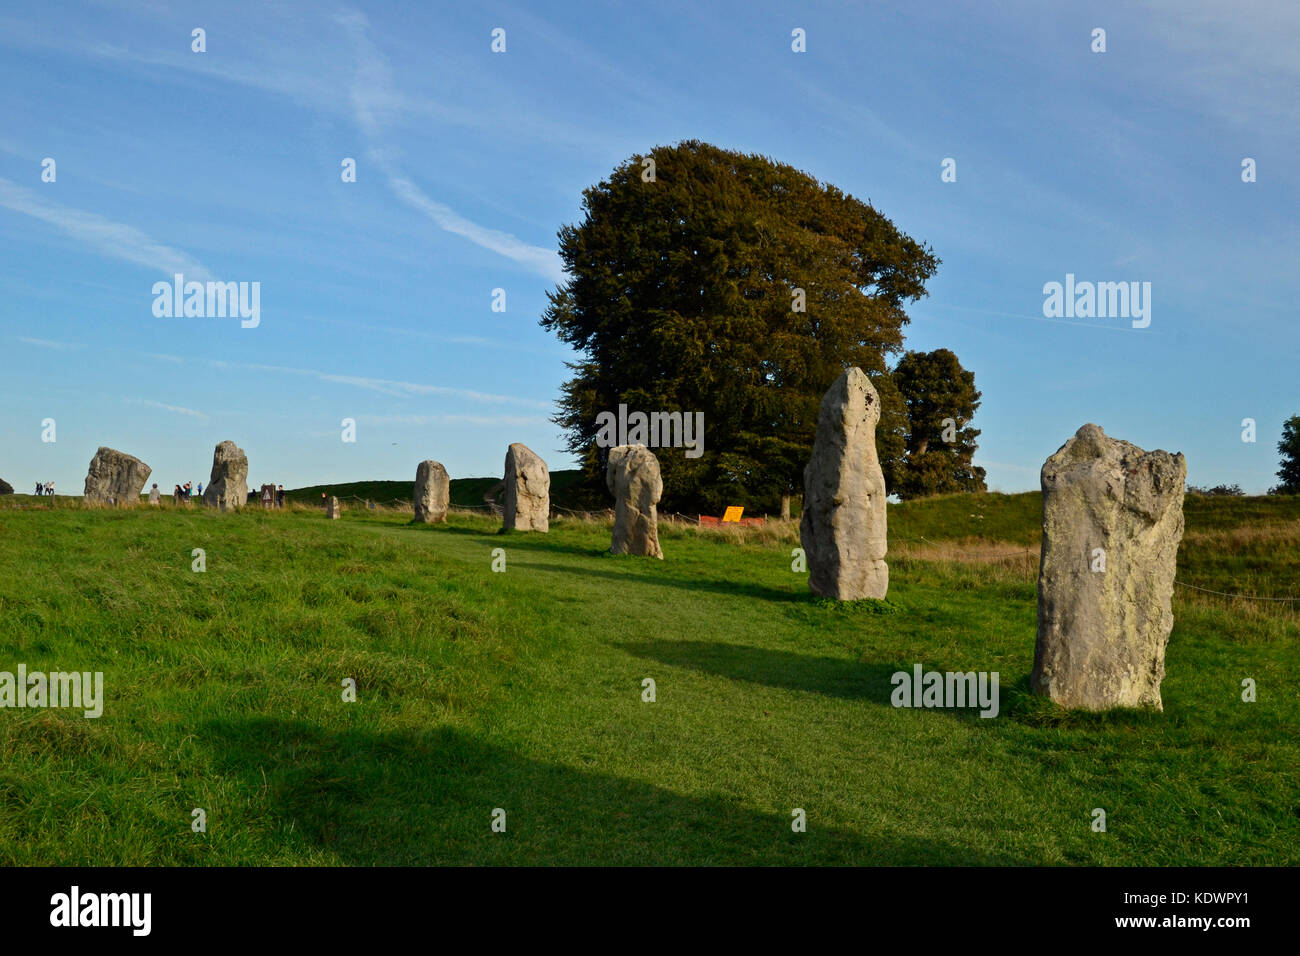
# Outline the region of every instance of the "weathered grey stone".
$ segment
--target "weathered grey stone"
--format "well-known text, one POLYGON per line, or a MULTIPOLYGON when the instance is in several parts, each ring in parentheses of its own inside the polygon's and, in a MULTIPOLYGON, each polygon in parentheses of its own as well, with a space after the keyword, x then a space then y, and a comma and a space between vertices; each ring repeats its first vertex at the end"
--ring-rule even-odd
POLYGON ((224 511, 231 510, 245 506, 248 498, 248 460, 245 452, 232 441, 226 440, 215 446, 209 484, 202 495, 205 505, 224 511))
POLYGON ((615 498, 615 515, 610 552, 614 554, 642 555, 662 559, 663 555, 657 535, 657 505, 663 489, 659 463, 655 455, 643 445, 621 445, 610 450, 606 470, 606 485, 615 498))
POLYGON ((503 523, 505 529, 547 532, 549 527, 549 471, 544 461, 522 443, 513 443, 509 446, 505 461, 505 497, 503 523))
POLYGON ((83 503, 94 505, 138 505, 143 486, 151 473, 151 468, 138 458, 107 447, 101 446, 91 460, 84 486, 83 503))
POLYGON ((1086 424, 1044 464, 1040 477, 1043 495, 1042 546, 1038 588, 1038 629, 1031 689, 1066 707, 1095 710, 1119 707, 1163 707, 1160 693, 1166 647, 1173 624, 1171 605, 1177 551, 1184 530, 1183 501, 1187 466, 1183 455, 1159 451, 1147 452, 1130 443, 1107 437, 1099 426, 1086 424))
POLYGON ((884 560, 887 551, 885 483, 876 452, 875 430, 881 414, 878 394, 864 372, 856 367, 848 369, 829 389, 822 400, 812 457, 804 472, 804 501, 799 533, 809 569, 809 586, 815 594, 841 600, 885 597, 888 589, 888 567, 884 560))
POLYGON ((416 521, 426 523, 439 523, 445 521, 450 499, 450 488, 448 472, 442 464, 433 460, 425 460, 418 465, 414 489, 414 508, 416 521))
POLYGON ((326 511, 328 519, 337 519, 341 517, 341 507, 337 496, 328 496, 326 511))
POLYGON ((0 479, 0 495, 7 495, 14 494, 14 489, 10 484, 2 479, 0 479))

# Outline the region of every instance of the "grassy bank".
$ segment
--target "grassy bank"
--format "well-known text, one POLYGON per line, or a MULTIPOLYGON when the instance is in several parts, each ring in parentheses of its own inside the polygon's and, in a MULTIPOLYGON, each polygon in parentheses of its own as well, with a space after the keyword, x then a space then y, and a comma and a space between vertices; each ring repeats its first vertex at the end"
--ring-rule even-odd
MULTIPOLYGON (((888 603, 846 607, 815 601, 791 565, 794 526, 718 531, 664 526, 665 562, 607 556, 608 526, 559 520, 548 535, 499 534, 492 519, 456 514, 445 526, 411 526, 407 515, 352 509, 333 523, 313 510, 222 515, 195 508, 0 510, 0 670, 103 670, 108 702, 98 720, 64 710, 0 710, 0 860, 7 864, 789 863, 978 864, 1300 864, 1300 657, 1297 604, 1234 601, 1178 587, 1162 713, 1067 714, 1026 693, 1034 646, 1036 557, 1037 495, 938 498, 891 508, 891 589, 888 603), (920 662, 926 669, 1000 672, 1000 716, 982 720, 973 711, 893 709, 889 676, 920 662), (194 807, 207 810, 208 833, 190 832, 194 807), (1242 678, 1258 682, 1258 703, 1241 702, 1242 678), (792 809, 807 811, 807 833, 791 832, 792 809), (1106 809, 1108 833, 1091 832, 1095 807, 1106 809), (341 681, 356 679, 358 702, 343 703, 341 681), (493 808, 506 810, 506 833, 491 832, 493 808), (656 681, 657 702, 642 702, 643 679, 656 681), (206 572, 192 572, 193 548, 205 550, 206 572), (505 572, 491 571, 495 548, 504 548, 505 572)), ((1206 587, 1278 596, 1300 592, 1300 503, 1283 499, 1189 499, 1179 579, 1206 587)))

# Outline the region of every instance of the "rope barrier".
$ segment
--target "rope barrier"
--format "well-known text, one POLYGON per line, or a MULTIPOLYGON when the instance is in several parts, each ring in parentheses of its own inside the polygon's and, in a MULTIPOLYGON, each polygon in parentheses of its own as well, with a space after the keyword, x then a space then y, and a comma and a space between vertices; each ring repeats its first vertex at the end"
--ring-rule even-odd
POLYGON ((1238 599, 1280 602, 1293 602, 1300 601, 1300 597, 1271 597, 1255 595, 1233 594, 1205 588, 1175 580, 1175 584, 1186 588, 1222 596, 1238 599))
MULTIPOLYGON (((1225 592, 1202 587, 1175 580, 1175 584, 1182 587, 1202 592, 1235 599, 1291 603, 1300 601, 1300 597, 1273 597, 1225 592)), ((1012 557, 1021 555, 1039 553, 1031 549, 1021 551, 1002 554, 990 552, 976 555, 967 555, 971 557, 1012 557)), ((894 538, 893 540, 913 542, 923 542, 929 544, 936 544, 923 537, 921 538, 894 538)))

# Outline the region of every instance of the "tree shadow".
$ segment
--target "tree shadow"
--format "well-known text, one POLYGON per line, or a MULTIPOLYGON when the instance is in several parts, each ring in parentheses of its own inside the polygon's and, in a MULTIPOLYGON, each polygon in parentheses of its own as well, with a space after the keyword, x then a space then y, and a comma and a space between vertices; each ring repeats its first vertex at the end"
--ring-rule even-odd
MULTIPOLYGON (((915 662, 858 662, 847 659, 804 655, 791 652, 722 642, 661 640, 615 642, 613 646, 635 656, 708 674, 779 689, 814 693, 837 698, 867 701, 892 708, 893 675, 901 671, 911 676, 915 662)), ((979 717, 979 707, 927 709, 954 719, 990 723, 993 718, 979 717)), ((998 716, 1006 716, 1006 702, 1015 689, 1003 687, 999 678, 998 716)), ((924 662, 924 671, 958 670, 930 661, 924 662)))
MULTIPOLYGON (((747 581, 724 581, 675 577, 668 575, 677 573, 675 569, 666 568, 656 559, 611 555, 606 552, 596 552, 595 557, 606 557, 615 562, 623 562, 629 570, 625 573, 607 570, 540 563, 525 565, 530 569, 549 571, 567 574, 580 574, 624 583, 631 582, 703 592, 750 597, 773 602, 792 602, 805 601, 811 604, 816 599, 808 592, 779 589, 747 581), (635 566, 645 561, 643 572, 635 566)), ((592 551, 580 552, 591 556, 592 551)))
POLYGON ((252 797, 253 811, 273 849, 323 850, 345 865, 1025 865, 1028 861, 1000 853, 988 854, 917 837, 878 836, 817 824, 817 806, 802 806, 808 815, 807 833, 793 833, 789 812, 759 813, 723 796, 687 797, 653 785, 534 760, 450 728, 383 733, 355 730, 331 732, 305 722, 259 717, 210 722, 201 733, 221 772, 237 780, 252 797), (505 809, 506 832, 491 831, 494 809, 505 809))

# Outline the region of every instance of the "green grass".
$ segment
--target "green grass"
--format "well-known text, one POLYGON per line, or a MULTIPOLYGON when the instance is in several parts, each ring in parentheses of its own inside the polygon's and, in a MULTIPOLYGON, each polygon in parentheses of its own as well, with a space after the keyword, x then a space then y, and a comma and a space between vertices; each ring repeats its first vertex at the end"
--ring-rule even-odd
MULTIPOLYGON (((1070 714, 1026 693, 1035 637, 1035 565, 894 557, 888 602, 845 606, 814 600, 790 560, 797 533, 788 525, 722 533, 661 527, 666 561, 607 556, 608 526, 557 520, 548 535, 500 534, 492 519, 458 515, 442 526, 414 526, 401 514, 348 510, 338 522, 311 511, 222 515, 199 509, 80 510, 0 510, 0 670, 104 670, 108 703, 97 721, 63 710, 0 710, 0 864, 1212 864, 1300 864, 1300 658, 1297 605, 1231 602, 1177 589, 1162 713, 1070 714), (917 663, 928 669, 999 671, 1001 715, 983 720, 972 711, 893 709, 889 675, 917 663), (1240 701, 1241 678, 1258 681, 1258 703, 1240 701), (192 808, 208 811, 208 833, 190 832, 192 808), (1107 810, 1108 833, 1090 831, 1092 808, 1107 810), (341 701, 343 678, 357 679, 359 702, 341 701), (808 812, 807 833, 790 831, 794 807, 808 812), (206 549, 206 573, 191 572, 192 548, 206 549), (506 809, 507 832, 490 831, 491 812, 506 809), (645 677, 657 681, 657 702, 641 702, 645 677), (493 548, 505 549, 506 572, 491 572, 493 548)), ((1179 577, 1283 594, 1300 592, 1300 513, 1292 500, 1190 500, 1179 577)), ((1037 543, 1037 495, 938 498, 890 508, 891 535, 937 542, 1037 543)))

